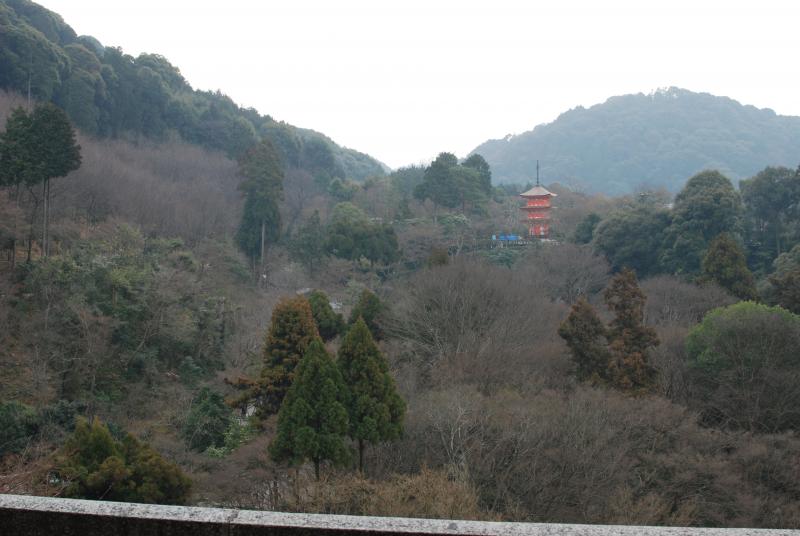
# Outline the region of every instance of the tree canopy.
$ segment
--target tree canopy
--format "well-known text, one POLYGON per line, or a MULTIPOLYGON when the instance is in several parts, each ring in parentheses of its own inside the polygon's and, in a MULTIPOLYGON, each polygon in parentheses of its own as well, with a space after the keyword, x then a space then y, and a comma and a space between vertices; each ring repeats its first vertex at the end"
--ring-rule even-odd
POLYGON ((280 406, 295 377, 295 369, 311 343, 319 335, 308 300, 304 297, 298 296, 293 298, 286 298, 279 302, 273 310, 271 322, 264 349, 264 366, 257 384, 257 392, 256 396, 262 415, 276 413, 280 406))
POLYGON ((337 356, 337 362, 347 387, 347 409, 349 416, 349 436, 358 442, 359 450, 359 467, 363 471, 363 455, 365 443, 374 443, 397 438, 402 434, 405 403, 397 392, 385 358, 378 348, 365 322, 360 317, 345 336, 337 356))
POLYGON ((280 408, 276 434, 269 447, 269 455, 276 461, 297 465, 309 460, 314 463, 316 478, 320 478, 320 465, 327 460, 339 466, 349 461, 350 453, 344 441, 348 428, 348 414, 345 407, 347 392, 341 373, 321 342, 318 338, 311 342, 296 369, 295 378, 280 408))

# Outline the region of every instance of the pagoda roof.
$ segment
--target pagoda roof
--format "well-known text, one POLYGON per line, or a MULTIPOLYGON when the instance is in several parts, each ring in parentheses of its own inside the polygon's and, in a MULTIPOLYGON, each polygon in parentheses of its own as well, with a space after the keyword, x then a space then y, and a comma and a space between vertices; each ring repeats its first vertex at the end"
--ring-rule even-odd
POLYGON ((519 194, 522 197, 537 197, 548 196, 557 197, 557 194, 553 193, 549 191, 545 188, 538 185, 523 193, 519 194))

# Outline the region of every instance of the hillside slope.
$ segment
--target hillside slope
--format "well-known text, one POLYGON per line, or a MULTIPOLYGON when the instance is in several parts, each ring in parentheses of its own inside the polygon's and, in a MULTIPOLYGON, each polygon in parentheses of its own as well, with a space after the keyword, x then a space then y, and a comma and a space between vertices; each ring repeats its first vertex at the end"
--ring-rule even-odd
POLYGON ((653 93, 618 96, 586 109, 581 106, 562 114, 552 123, 540 125, 531 131, 497 140, 489 140, 473 150, 487 158, 497 182, 526 182, 535 174, 536 160, 540 160, 543 178, 548 182, 558 181, 591 191, 615 194, 627 193, 639 187, 664 187, 672 191, 679 189, 687 178, 704 169, 715 168, 735 180, 751 176, 768 165, 797 166, 800 161, 800 117, 777 116, 772 110, 743 105, 732 99, 670 87, 653 93))
POLYGON ((382 175, 388 168, 368 155, 339 146, 322 134, 290 125, 259 114, 256 110, 241 108, 223 93, 195 90, 166 58, 155 54, 143 54, 135 58, 114 47, 103 46, 96 38, 79 35, 58 15, 28 0, 0 0, 0 88, 25 94, 29 90, 34 99, 54 102, 66 110, 75 124, 84 133, 101 137, 142 136, 161 141, 178 135, 186 141, 208 148, 222 151, 234 159, 261 137, 269 137, 280 149, 288 166, 303 168, 316 176, 363 179, 371 175, 382 175))

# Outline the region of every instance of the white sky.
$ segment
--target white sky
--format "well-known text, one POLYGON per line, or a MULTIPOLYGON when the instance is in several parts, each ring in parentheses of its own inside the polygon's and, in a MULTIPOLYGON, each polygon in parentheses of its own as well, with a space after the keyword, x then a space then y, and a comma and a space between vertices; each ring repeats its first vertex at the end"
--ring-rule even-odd
POLYGON ((248 0, 36 0, 61 15, 79 34, 93 35, 105 45, 121 46, 126 53, 155 52, 168 58, 195 88, 221 90, 239 103, 289 123, 323 132, 341 144, 368 153, 393 167, 429 160, 443 150, 462 156, 487 139, 528 130, 578 105, 589 106, 614 95, 651 91, 659 87, 674 86, 726 96, 787 115, 800 115, 800 1, 608 0, 494 1, 248 0))

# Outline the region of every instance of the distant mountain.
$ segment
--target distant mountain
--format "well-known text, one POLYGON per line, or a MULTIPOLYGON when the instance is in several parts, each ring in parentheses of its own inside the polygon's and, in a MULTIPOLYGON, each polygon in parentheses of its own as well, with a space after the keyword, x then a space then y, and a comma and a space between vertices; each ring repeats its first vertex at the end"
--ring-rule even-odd
POLYGON ((495 182, 528 182, 535 176, 536 160, 540 161, 542 179, 546 182, 560 182, 593 192, 626 193, 641 187, 664 187, 672 191, 677 191, 690 176, 704 169, 715 168, 734 180, 751 176, 768 165, 781 165, 794 168, 800 164, 800 117, 778 116, 772 110, 743 105, 732 99, 670 87, 650 94, 637 94, 613 97, 587 109, 579 107, 562 114, 552 123, 540 125, 525 133, 483 143, 472 151, 482 155, 490 163, 495 182))
POLYGON ((222 151, 235 158, 262 136, 270 138, 279 148, 288 164, 305 169, 323 179, 335 177, 361 179, 388 171, 387 167, 368 155, 339 146, 322 134, 277 121, 250 108, 242 108, 221 92, 195 91, 172 64, 158 54, 143 54, 135 58, 114 47, 103 46, 96 38, 78 35, 58 14, 28 0, 0 0, 0 88, 25 94, 29 91, 35 99, 54 102, 66 110, 72 120, 84 133, 100 137, 141 136, 157 140, 177 134, 188 142, 222 151))

